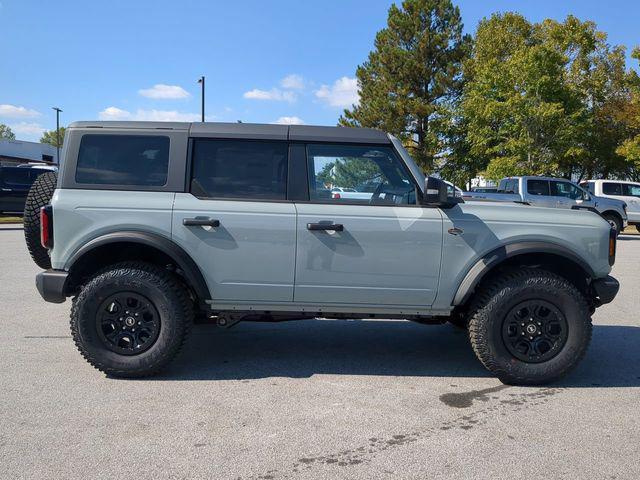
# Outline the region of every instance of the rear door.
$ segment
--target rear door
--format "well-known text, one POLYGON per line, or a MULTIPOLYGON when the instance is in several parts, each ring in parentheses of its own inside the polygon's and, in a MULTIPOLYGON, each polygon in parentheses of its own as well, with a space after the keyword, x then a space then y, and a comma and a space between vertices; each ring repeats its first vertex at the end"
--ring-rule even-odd
POLYGON ((557 200, 555 197, 551 197, 550 192, 550 184, 549 180, 543 179, 536 179, 528 178, 526 181, 527 193, 525 198, 522 199, 535 206, 544 207, 550 207, 554 208, 557 207, 557 200))
POLYGON ((390 146, 368 145, 306 144, 306 151, 309 193, 309 201, 296 203, 298 214, 295 301, 317 304, 352 304, 430 306, 435 298, 440 270, 443 220, 440 210, 435 208, 423 208, 417 205, 416 184, 390 146), (352 196, 338 199, 330 194, 332 188, 347 188, 356 190, 352 196))
POLYGON ((287 201, 288 147, 285 134, 282 140, 247 140, 241 139, 195 138, 191 140, 191 169, 187 193, 176 193, 172 223, 172 238, 187 251, 199 266, 205 277, 215 303, 254 302, 292 302, 293 296, 295 252, 296 244, 296 213, 294 203, 287 201))

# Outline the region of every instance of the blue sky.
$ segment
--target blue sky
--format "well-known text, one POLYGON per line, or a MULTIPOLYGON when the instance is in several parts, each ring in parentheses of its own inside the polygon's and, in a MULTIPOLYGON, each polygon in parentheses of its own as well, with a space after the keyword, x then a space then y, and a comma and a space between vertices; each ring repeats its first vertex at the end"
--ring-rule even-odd
MULTIPOLYGON (((376 32, 384 27, 390 0, 263 1, 61 0, 54 2, 27 0, 0 0, 0 122, 11 126, 19 139, 38 140, 43 129, 55 129, 54 105, 63 109, 61 124, 77 120, 106 119, 199 120, 200 103, 198 77, 206 75, 206 109, 208 121, 283 122, 334 125, 344 107, 357 100, 355 68, 367 58, 376 32)), ((549 17, 561 20, 568 14, 595 21, 609 36, 609 42, 630 47, 640 44, 638 32, 640 2, 611 0, 553 1, 462 0, 455 3, 460 7, 467 32, 473 33, 480 19, 497 11, 518 11, 534 22, 549 17)))

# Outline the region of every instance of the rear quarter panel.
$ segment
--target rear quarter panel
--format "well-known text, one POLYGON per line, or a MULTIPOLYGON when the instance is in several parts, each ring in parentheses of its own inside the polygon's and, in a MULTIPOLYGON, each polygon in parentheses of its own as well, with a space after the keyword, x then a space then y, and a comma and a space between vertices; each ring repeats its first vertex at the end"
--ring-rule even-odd
POLYGON ((78 249, 91 240, 105 234, 124 230, 156 233, 170 239, 171 235, 171 218, 175 192, 142 192, 106 190, 57 189, 52 199, 54 222, 54 247, 51 252, 52 269, 68 269, 67 261, 78 249))

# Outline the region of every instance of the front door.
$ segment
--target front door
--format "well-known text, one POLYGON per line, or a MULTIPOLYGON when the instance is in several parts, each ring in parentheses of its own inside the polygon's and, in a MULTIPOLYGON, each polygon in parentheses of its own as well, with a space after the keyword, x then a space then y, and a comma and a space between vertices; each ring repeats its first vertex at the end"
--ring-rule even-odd
POLYGON ((422 208, 416 204, 416 184, 389 146, 375 146, 314 144, 307 147, 310 202, 298 203, 296 279, 294 298, 295 302, 319 304, 337 304, 430 306, 435 298, 440 270, 443 222, 441 212, 436 208, 422 208))
POLYGON ((551 195, 556 199, 558 208, 571 208, 576 205, 589 206, 593 206, 591 202, 587 200, 588 196, 587 192, 570 182, 566 181, 551 181, 550 183, 551 191, 551 195))
POLYGON ((291 302, 293 297, 296 227, 295 204, 286 201, 288 147, 285 141, 220 140, 199 138, 193 140, 190 193, 176 193, 172 224, 172 238, 188 252, 201 269, 215 302, 291 302))

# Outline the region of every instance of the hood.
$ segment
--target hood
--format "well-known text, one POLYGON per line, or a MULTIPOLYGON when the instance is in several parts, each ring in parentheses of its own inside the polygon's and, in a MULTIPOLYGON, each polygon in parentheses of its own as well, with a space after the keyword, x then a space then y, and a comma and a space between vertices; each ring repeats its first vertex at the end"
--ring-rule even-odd
POLYGON ((608 224, 599 214, 586 210, 577 210, 557 208, 532 206, 506 202, 466 201, 458 205, 464 214, 475 217, 486 222, 509 222, 521 224, 556 225, 565 225, 588 226, 599 228, 605 226, 609 228, 608 224))
POLYGON ((616 206, 620 208, 626 208, 627 206, 626 202, 617 199, 605 197, 600 196, 592 195, 595 201, 602 205, 609 205, 613 207, 616 206))

